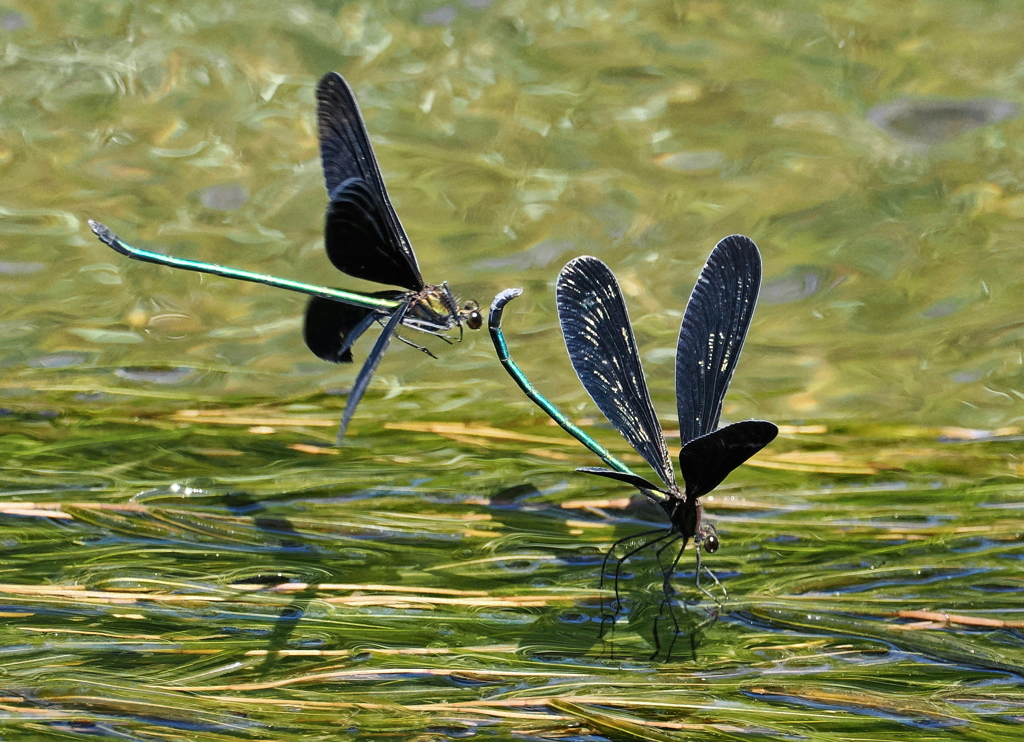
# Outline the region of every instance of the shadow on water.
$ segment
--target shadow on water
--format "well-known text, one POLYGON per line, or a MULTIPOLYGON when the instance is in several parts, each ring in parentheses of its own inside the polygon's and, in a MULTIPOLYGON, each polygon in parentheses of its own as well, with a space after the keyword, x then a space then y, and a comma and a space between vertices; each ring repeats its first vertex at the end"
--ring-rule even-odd
MULTIPOLYGON (((550 661, 596 655, 612 660, 670 661, 681 651, 696 663, 701 637, 714 625, 723 606, 707 597, 695 585, 696 572, 681 567, 684 559, 692 554, 692 543, 680 554, 678 541, 663 523, 664 512, 641 496, 635 496, 623 507, 588 508, 596 523, 606 522, 614 526, 609 543, 617 544, 618 559, 610 558, 609 547, 565 553, 564 542, 533 541, 538 548, 552 552, 560 563, 579 573, 577 583, 602 591, 598 597, 580 599, 572 609, 546 612, 522 632, 521 647, 535 658, 550 661), (667 543, 668 549, 661 553, 658 548, 667 543)), ((531 516, 560 522, 564 528, 569 521, 581 518, 579 513, 536 500, 543 495, 535 486, 526 483, 503 488, 489 498, 491 516, 510 530, 523 529, 531 516)), ((531 532, 540 533, 545 527, 536 524, 531 532)))
MULTIPOLYGON (((266 658, 254 671, 264 677, 277 669, 282 657, 281 651, 286 648, 308 605, 318 595, 319 581, 309 581, 304 588, 294 594, 291 603, 284 607, 273 624, 266 645, 266 658)), ((278 516, 254 515, 266 507, 250 495, 243 492, 230 492, 223 497, 223 504, 235 515, 253 515, 252 521, 256 528, 279 542, 281 552, 291 555, 295 550, 303 547, 302 537, 289 520, 278 516)), ((269 587, 281 584, 283 572, 276 572, 271 558, 267 574, 260 574, 241 580, 241 584, 261 584, 269 587)), ((283 563, 277 566, 283 569, 288 565, 283 563)))
POLYGON ((602 604, 602 634, 613 634, 620 617, 624 615, 631 630, 650 638, 650 660, 669 662, 680 648, 696 663, 701 636, 715 624, 724 604, 698 587, 696 565, 688 566, 687 560, 693 560, 694 545, 690 542, 684 546, 676 533, 667 527, 649 529, 642 526, 662 524, 665 515, 658 506, 639 495, 633 495, 620 511, 620 515, 607 514, 623 521, 615 529, 614 553, 607 552, 602 565, 601 582, 606 586, 610 581, 615 592, 610 606, 602 604))

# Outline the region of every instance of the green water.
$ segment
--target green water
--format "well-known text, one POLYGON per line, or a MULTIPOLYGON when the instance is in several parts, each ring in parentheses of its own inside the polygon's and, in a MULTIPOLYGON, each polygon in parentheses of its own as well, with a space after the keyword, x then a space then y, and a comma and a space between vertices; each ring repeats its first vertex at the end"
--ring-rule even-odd
POLYGON ((4 465, 0 490, 0 738, 77 739, 86 734, 133 740, 500 739, 1014 739, 1024 718, 1022 444, 1024 137, 1019 46, 1024 18, 1017 2, 563 2, 343 3, 130 2, 9 2, 0 9, 0 302, 0 452, 4 465), (103 220, 134 245, 316 283, 371 289, 332 270, 322 250, 323 189, 312 113, 315 80, 332 68, 348 77, 360 101, 393 199, 428 279, 484 304, 508 285, 526 289, 504 316, 513 355, 539 388, 639 472, 641 460, 606 426, 572 373, 554 317, 553 280, 564 261, 583 253, 603 258, 621 279, 657 407, 672 430, 674 343, 686 297, 709 250, 725 234, 746 233, 762 247, 765 288, 725 409, 728 421, 761 416, 784 425, 781 437, 705 501, 724 544, 707 562, 730 591, 720 606, 693 589, 693 554, 685 553, 674 579, 680 635, 669 658, 647 659, 669 635, 654 557, 628 563, 623 575, 624 617, 601 633, 600 557, 615 539, 661 525, 660 515, 626 503, 630 489, 572 473, 597 461, 521 397, 480 332, 430 358, 398 342, 389 350, 340 450, 329 447, 355 370, 318 362, 301 342, 302 296, 125 261, 91 237, 85 219, 103 220), (920 101, 967 101, 953 114, 920 101))

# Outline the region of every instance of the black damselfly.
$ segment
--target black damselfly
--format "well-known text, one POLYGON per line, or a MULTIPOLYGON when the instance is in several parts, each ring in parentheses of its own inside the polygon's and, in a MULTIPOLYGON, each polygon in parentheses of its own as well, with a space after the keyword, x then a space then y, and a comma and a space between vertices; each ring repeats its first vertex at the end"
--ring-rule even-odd
MULTIPOLYGON (((310 295, 304 321, 304 340, 312 352, 323 360, 337 363, 352 362, 351 345, 376 322, 384 327, 349 392, 338 435, 340 440, 390 341, 400 325, 445 338, 444 333, 458 326, 460 340, 463 325, 476 330, 483 324, 478 304, 469 300, 461 307, 446 283, 431 286, 423 281, 413 249, 388 197, 355 97, 345 80, 334 72, 326 74, 317 86, 317 119, 322 165, 329 198, 325 228, 325 246, 331 263, 350 276, 406 289, 365 294, 309 284, 135 248, 118 238, 108 227, 93 221, 88 222, 99 239, 117 252, 140 261, 268 285, 310 295)), ((434 357, 432 352, 400 337, 403 341, 434 357)))
POLYGON ((489 330, 500 361, 524 392, 561 426, 612 468, 583 467, 577 470, 634 485, 647 498, 663 508, 671 527, 629 536, 612 544, 602 564, 602 585, 609 560, 619 546, 639 538, 654 537, 629 550, 616 561, 615 590, 618 597, 621 564, 644 549, 659 544, 658 556, 673 544, 681 541, 677 554, 664 574, 664 593, 670 592, 669 580, 688 542, 693 539, 697 558, 696 583, 699 588, 702 568, 724 590, 723 586, 701 561, 701 549, 713 554, 720 546, 715 526, 705 520, 700 498, 714 489, 737 467, 774 439, 779 431, 773 423, 754 419, 717 429, 725 396, 754 311, 761 279, 761 258, 755 243, 739 234, 723 239, 713 250, 690 297, 681 326, 676 355, 677 408, 682 446, 679 457, 684 486, 678 486, 661 427, 649 394, 624 300, 614 275, 604 263, 594 257, 579 257, 563 267, 556 285, 557 308, 565 342, 574 370, 598 407, 664 482, 660 486, 634 472, 567 418, 535 389, 511 358, 500 325, 504 306, 522 291, 512 288, 498 295, 490 308, 489 330))

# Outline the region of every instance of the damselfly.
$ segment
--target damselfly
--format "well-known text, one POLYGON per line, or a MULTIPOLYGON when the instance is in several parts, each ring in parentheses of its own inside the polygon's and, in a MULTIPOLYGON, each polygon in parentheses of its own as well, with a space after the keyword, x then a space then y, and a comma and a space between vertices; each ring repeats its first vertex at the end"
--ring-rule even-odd
POLYGON ((606 264, 593 257, 579 257, 563 267, 556 285, 558 315, 570 359, 581 382, 602 412, 659 476, 661 485, 637 474, 566 417, 535 389, 511 357, 500 326, 504 306, 522 291, 511 288, 496 297, 489 313, 489 330, 501 363, 526 394, 561 426, 612 468, 584 467, 577 470, 631 484, 666 513, 671 527, 628 536, 612 545, 602 565, 602 584, 609 560, 620 545, 648 537, 616 560, 615 583, 617 597, 621 564, 644 549, 660 544, 658 557, 673 544, 681 542, 672 563, 664 572, 664 592, 670 593, 669 580, 688 542, 693 539, 697 558, 696 582, 701 591, 700 575, 703 568, 720 587, 721 583, 701 562, 701 549, 713 554, 720 546, 715 526, 705 520, 700 498, 717 487, 727 475, 775 438, 779 429, 771 422, 756 420, 738 422, 718 429, 724 399, 752 317, 761 281, 761 258, 755 243, 737 234, 721 241, 713 250, 690 297, 681 326, 676 353, 677 409, 682 447, 678 456, 684 485, 678 485, 658 418, 651 400, 624 301, 616 279, 606 264))
MULTIPOLYGON (((338 435, 339 441, 399 325, 446 338, 444 333, 458 327, 460 340, 463 326, 478 330, 483 323, 477 302, 468 300, 461 307, 446 283, 431 286, 423 281, 413 249, 388 197, 355 97, 342 76, 332 72, 321 78, 317 90, 317 119, 322 165, 329 199, 325 228, 325 245, 330 262, 347 275, 405 289, 364 294, 298 282, 258 273, 165 255, 128 245, 101 223, 88 222, 99 239, 117 252, 140 261, 268 285, 310 295, 304 322, 304 342, 321 359, 337 363, 352 362, 352 344, 376 322, 384 327, 349 392, 338 435)), ((432 352, 398 336, 403 341, 434 357, 432 352)))

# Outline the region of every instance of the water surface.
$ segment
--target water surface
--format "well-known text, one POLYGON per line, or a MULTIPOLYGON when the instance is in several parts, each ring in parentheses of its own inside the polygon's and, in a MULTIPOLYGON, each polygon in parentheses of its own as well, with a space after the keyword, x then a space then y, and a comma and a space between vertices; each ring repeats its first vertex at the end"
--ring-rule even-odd
MULTIPOLYGON (((1022 132, 1019 48, 1024 15, 1010 2, 886 3, 398 3, 115 2, 11 3, 0 11, 0 227, 2 455, 4 715, 11 740, 100 734, 132 739, 503 738, 776 739, 1008 738, 1021 722, 1021 443, 1022 132), (354 369, 320 363, 301 343, 301 296, 126 261, 92 238, 84 220, 101 219, 135 245, 317 283, 334 274, 322 250, 323 189, 313 118, 315 81, 331 68, 347 76, 358 96, 395 205, 416 247, 424 275, 484 304, 508 285, 527 290, 505 313, 512 352, 541 389, 632 465, 641 463, 600 417, 571 372, 554 318, 553 281, 565 260, 588 253, 609 262, 623 285, 657 407, 673 430, 672 350, 689 290, 714 242, 737 231, 756 239, 765 258, 765 292, 724 411, 728 421, 761 416, 783 424, 781 438, 707 500, 724 545, 709 561, 731 596, 719 606, 693 589, 693 556, 685 553, 673 581, 681 639, 653 663, 653 626, 667 627, 657 564, 650 558, 626 565, 624 618, 601 638, 600 556, 613 540, 660 523, 618 486, 572 473, 596 462, 517 393, 481 332, 452 347, 434 342, 439 361, 396 343, 383 363, 341 449, 330 446, 354 369)), ((372 288, 337 274, 331 284, 372 288)))

